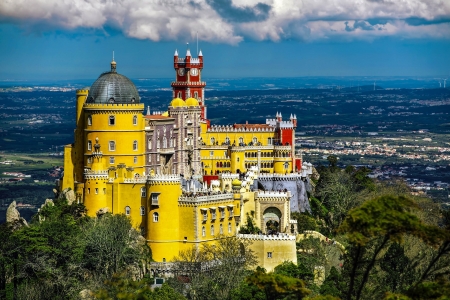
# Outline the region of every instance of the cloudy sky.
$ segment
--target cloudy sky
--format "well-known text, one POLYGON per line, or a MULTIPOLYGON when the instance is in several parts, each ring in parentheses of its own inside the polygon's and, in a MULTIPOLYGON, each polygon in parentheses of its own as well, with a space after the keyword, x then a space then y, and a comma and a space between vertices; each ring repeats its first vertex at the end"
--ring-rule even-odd
POLYGON ((107 70, 114 49, 119 72, 132 78, 173 77, 174 73, 171 64, 175 49, 184 55, 188 42, 192 53, 197 53, 196 36, 205 60, 204 76, 213 78, 228 77, 266 77, 329 76, 450 76, 450 0, 178 0, 0 0, 0 80, 69 79, 95 79, 102 71, 107 70))

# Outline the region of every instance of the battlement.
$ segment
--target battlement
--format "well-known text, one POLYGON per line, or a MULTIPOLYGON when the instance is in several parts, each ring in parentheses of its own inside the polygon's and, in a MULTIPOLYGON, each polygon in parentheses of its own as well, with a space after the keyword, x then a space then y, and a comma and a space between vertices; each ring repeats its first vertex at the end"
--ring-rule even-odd
POLYGON ((239 179, 239 174, 225 173, 221 173, 219 176, 220 179, 225 180, 230 180, 239 179))
POLYGON ((291 242, 296 240, 296 236, 287 234, 285 233, 279 233, 278 235, 274 235, 254 234, 237 234, 237 238, 242 239, 254 240, 271 241, 287 241, 291 242))
POLYGON ((287 129, 293 128, 294 126, 293 122, 291 121, 281 121, 278 123, 280 128, 287 129))
POLYGON ((153 175, 148 175, 147 177, 147 181, 151 184, 166 183, 170 183, 174 184, 181 183, 181 177, 178 175, 174 174, 162 175, 164 174, 158 175, 160 174, 157 174, 153 175))
POLYGON ((284 180, 289 181, 296 180, 301 178, 301 175, 298 173, 281 174, 277 173, 269 174, 271 173, 261 173, 260 175, 259 173, 258 179, 262 181, 269 181, 280 180, 278 181, 284 180))
POLYGON ((197 193, 189 196, 183 196, 179 197, 179 202, 197 203, 202 202, 208 202, 222 200, 228 200, 233 199, 233 193, 211 194, 213 195, 201 195, 204 193, 197 193))
POLYGON ((206 86, 206 82, 203 81, 199 82, 191 82, 176 81, 171 83, 172 88, 174 86, 188 86, 192 87, 193 86, 202 87, 206 86))
POLYGON ((76 90, 76 94, 78 95, 79 94, 83 94, 87 95, 89 93, 89 89, 78 89, 80 90, 76 90))
POLYGON ((84 103, 83 106, 84 108, 93 109, 121 109, 126 108, 138 110, 144 109, 144 104, 142 103, 84 103))
POLYGON ((271 132, 276 131, 274 127, 246 127, 242 127, 236 128, 232 125, 214 125, 209 128, 207 132, 271 132))
POLYGON ((260 198, 281 198, 288 197, 290 198, 291 196, 289 191, 287 192, 269 191, 257 191, 255 197, 260 198))

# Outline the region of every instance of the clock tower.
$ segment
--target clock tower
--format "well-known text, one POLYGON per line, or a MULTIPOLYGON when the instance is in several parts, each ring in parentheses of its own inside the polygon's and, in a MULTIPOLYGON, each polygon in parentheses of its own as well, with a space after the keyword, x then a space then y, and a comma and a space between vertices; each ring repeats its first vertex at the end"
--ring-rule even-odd
POLYGON ((204 90, 206 83, 201 81, 201 75, 203 67, 203 57, 201 49, 197 58, 192 57, 188 47, 185 58, 179 57, 176 49, 174 56, 174 68, 176 73, 175 75, 176 81, 172 82, 171 84, 173 91, 173 98, 179 98, 185 101, 189 98, 193 98, 197 99, 201 108, 201 118, 206 120, 206 111, 204 94, 204 90))

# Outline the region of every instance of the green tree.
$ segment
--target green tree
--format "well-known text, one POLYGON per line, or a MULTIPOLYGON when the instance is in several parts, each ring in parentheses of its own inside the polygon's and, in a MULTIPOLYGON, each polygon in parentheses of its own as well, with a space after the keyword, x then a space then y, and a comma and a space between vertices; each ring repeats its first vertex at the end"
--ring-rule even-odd
POLYGON ((255 272, 246 278, 246 282, 255 286, 265 293, 267 299, 302 299, 312 292, 308 289, 307 289, 305 284, 302 280, 275 273, 266 273, 264 269, 258 268, 255 272))
POLYGON ((234 237, 218 236, 215 244, 210 245, 206 244, 199 249, 192 248, 186 251, 182 251, 179 256, 174 259, 174 269, 177 270, 177 275, 187 276, 190 285, 181 284, 176 280, 169 281, 170 285, 181 293, 185 293, 189 299, 230 299, 232 291, 238 287, 247 274, 248 270, 255 266, 257 262, 255 254, 249 247, 251 242, 247 240, 234 237))
POLYGON ((314 274, 304 265, 300 262, 297 265, 289 261, 286 261, 281 264, 275 267, 274 272, 276 274, 280 274, 286 276, 304 280, 306 282, 312 282, 314 278, 314 274))

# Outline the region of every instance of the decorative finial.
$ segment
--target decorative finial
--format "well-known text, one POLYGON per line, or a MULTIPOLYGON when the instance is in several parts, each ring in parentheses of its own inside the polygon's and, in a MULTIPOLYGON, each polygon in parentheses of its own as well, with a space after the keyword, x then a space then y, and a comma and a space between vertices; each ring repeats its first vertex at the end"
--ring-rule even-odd
POLYGON ((174 55, 174 56, 178 56, 178 52, 176 48, 174 55))
POLYGON ((147 114, 145 115, 149 116, 150 114, 150 106, 147 106, 147 114))
POLYGON ((113 55, 111 63, 111 72, 114 72, 115 74, 116 70, 116 63, 114 59, 114 52, 113 50, 113 55))
POLYGON ((187 49, 186 56, 191 56, 190 50, 189 47, 189 43, 187 43, 187 49))

